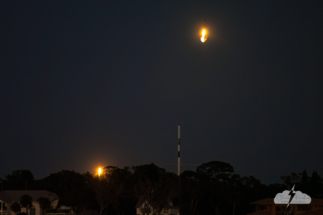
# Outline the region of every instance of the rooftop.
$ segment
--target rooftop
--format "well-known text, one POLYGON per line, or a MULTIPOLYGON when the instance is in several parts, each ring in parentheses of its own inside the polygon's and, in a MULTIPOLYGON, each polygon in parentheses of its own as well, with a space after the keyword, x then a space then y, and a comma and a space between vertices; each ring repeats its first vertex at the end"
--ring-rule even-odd
MULTIPOLYGON (((253 204, 268 205, 275 204, 274 202, 274 198, 267 198, 265 199, 264 199, 252 202, 250 203, 253 204)), ((311 202, 310 205, 323 205, 323 199, 321 199, 311 198, 311 202)), ((288 205, 286 204, 281 204, 284 205, 288 205)))
POLYGON ((54 193, 50 192, 46 190, 8 190, 6 191, 0 191, 0 200, 4 201, 5 202, 18 202, 20 201, 20 197, 24 195, 28 195, 31 196, 33 201, 37 201, 39 199, 37 198, 43 197, 47 198, 52 202, 59 199, 59 197, 54 193))

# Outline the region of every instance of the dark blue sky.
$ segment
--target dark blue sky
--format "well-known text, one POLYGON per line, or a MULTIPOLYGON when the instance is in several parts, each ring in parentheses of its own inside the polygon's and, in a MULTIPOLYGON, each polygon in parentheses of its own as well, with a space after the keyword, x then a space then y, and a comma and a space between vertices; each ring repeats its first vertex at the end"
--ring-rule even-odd
POLYGON ((0 6, 1 45, 0 50, 0 87, 1 91, 0 136, 2 165, 0 178, 17 169, 30 169, 38 179, 63 169, 74 170, 80 172, 92 171, 99 165, 131 166, 153 162, 167 170, 176 172, 177 152, 177 123, 182 125, 182 160, 184 169, 194 169, 205 161, 218 160, 232 164, 237 172, 243 175, 253 175, 266 183, 279 182, 280 176, 295 172, 318 170, 319 174, 323 175, 323 85, 323 1, 131 1, 120 3, 84 1, 50 1, 39 3, 23 1, 1 1, 0 6), (210 37, 203 45, 200 41, 199 34, 205 18, 210 37))

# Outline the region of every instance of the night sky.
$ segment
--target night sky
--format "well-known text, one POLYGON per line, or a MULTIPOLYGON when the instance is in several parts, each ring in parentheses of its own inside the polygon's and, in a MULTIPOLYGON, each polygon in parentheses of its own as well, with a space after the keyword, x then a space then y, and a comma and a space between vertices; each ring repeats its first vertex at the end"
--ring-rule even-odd
POLYGON ((323 174, 323 1, 239 1, 117 1, 50 1, 37 3, 28 1, 0 1, 0 87, 1 97, 0 110, 1 178, 17 169, 30 169, 37 179, 65 169, 83 173, 87 171, 93 172, 98 165, 133 166, 153 162, 169 171, 177 172, 177 125, 181 124, 181 140, 182 170, 195 170, 198 165, 215 159, 233 164, 237 174, 252 175, 266 183, 280 182, 280 176, 307 170, 310 175, 314 169, 323 174), (205 19, 210 34, 206 43, 201 43, 199 35, 205 19))

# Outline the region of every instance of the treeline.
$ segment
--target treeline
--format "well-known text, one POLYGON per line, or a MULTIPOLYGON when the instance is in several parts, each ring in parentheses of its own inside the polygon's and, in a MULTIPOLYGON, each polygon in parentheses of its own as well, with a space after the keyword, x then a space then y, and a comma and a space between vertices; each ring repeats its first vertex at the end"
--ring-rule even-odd
MULTIPOLYGON (((32 173, 28 170, 15 170, 0 181, 3 190, 47 190, 56 193, 60 198, 59 204, 71 207, 76 213, 80 213, 83 209, 97 210, 100 214, 136 214, 136 204, 141 197, 156 208, 155 214, 159 214, 168 201, 172 200, 175 206, 180 205, 181 215, 222 214, 244 214, 252 212, 251 202, 266 198, 274 198, 276 194, 290 188, 296 184, 295 188, 315 198, 323 198, 323 180, 315 170, 309 177, 305 170, 300 173, 293 173, 281 177, 282 183, 265 185, 259 180, 252 176, 244 176, 234 173, 234 168, 228 163, 217 161, 212 161, 198 166, 196 171, 184 171, 179 178, 176 174, 168 172, 154 164, 120 168, 113 166, 105 166, 101 176, 90 174, 89 172, 82 174, 73 171, 65 170, 50 175, 40 180, 35 180, 32 173)), ((145 214, 150 213, 150 208, 145 204, 139 209, 145 214)))

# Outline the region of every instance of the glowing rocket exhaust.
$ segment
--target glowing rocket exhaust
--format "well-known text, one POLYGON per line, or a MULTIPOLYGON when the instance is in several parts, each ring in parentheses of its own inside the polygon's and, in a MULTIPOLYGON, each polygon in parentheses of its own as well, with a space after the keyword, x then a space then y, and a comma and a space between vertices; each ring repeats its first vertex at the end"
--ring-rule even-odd
POLYGON ((202 43, 204 43, 207 39, 208 34, 207 30, 205 26, 206 26, 206 19, 205 17, 204 24, 204 25, 201 32, 201 38, 200 38, 202 43))
POLYGON ((102 168, 100 166, 98 169, 98 172, 99 178, 102 172, 102 168))
POLYGON ((201 42, 204 43, 207 39, 207 32, 205 28, 203 28, 201 34, 201 42))

